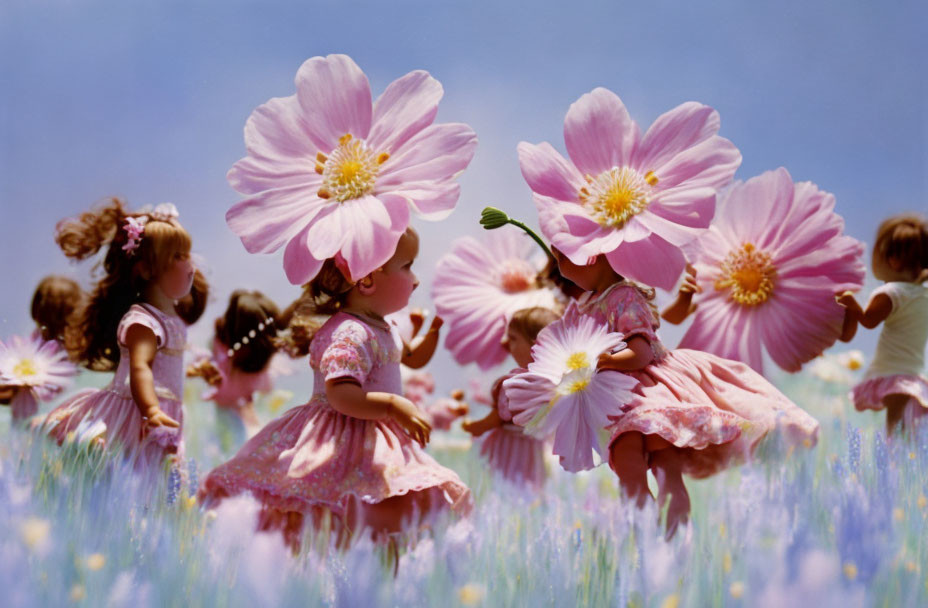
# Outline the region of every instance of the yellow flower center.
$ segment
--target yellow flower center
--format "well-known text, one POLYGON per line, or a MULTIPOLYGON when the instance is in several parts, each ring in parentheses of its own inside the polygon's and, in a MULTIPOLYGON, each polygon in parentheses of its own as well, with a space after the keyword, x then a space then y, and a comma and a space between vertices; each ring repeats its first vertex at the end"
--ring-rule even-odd
POLYGON ((385 152, 378 154, 371 150, 362 140, 356 139, 350 134, 346 134, 339 139, 339 144, 328 156, 320 152, 316 158, 315 171, 323 176, 323 183, 317 194, 321 198, 327 199, 332 198, 339 202, 360 198, 373 190, 381 165, 389 159, 389 154, 385 152))
POLYGON ((755 306, 763 303, 772 295, 775 286, 776 270, 769 255, 756 249, 752 243, 746 243, 740 248, 733 250, 721 264, 722 276, 714 283, 717 290, 729 289, 731 298, 736 302, 745 306, 755 306))
POLYGON ((589 360, 585 352, 574 352, 568 358, 566 364, 567 368, 572 371, 589 367, 589 360))
POLYGON ((498 274, 499 283, 502 290, 507 293, 517 293, 525 291, 529 289, 534 285, 536 273, 528 264, 521 260, 508 260, 502 264, 498 274))
POLYGON ((13 370, 14 374, 22 378, 36 375, 38 371, 33 360, 26 358, 21 360, 14 366, 13 370))
POLYGON ((590 383, 590 379, 584 378, 570 383, 566 388, 567 393, 573 394, 582 391, 587 388, 590 383))
POLYGON ((649 196, 653 187, 659 182, 653 171, 649 171, 643 176, 633 169, 626 167, 619 168, 614 167, 594 178, 590 175, 585 176, 588 185, 581 188, 579 194, 580 201, 591 213, 599 224, 605 227, 621 228, 629 219, 646 208, 649 202, 649 196))

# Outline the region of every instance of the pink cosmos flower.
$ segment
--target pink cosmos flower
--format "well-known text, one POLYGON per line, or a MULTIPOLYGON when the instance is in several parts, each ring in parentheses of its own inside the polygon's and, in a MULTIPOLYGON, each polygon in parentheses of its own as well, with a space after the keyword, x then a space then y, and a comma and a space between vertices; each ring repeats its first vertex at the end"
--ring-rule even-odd
POLYGON ((620 413, 622 405, 633 400, 632 389, 639 383, 631 376, 611 370, 596 371, 599 355, 626 347, 621 334, 610 332, 593 318, 579 313, 575 304, 571 304, 564 316, 541 331, 532 350, 533 360, 526 372, 505 380, 503 387, 514 422, 524 427, 526 432, 541 439, 554 434, 553 453, 559 456, 564 469, 571 472, 589 469, 594 466, 592 451, 596 451, 604 461, 607 457, 609 433, 604 428, 610 424, 609 416, 620 413))
POLYGON ((670 290, 686 265, 680 247, 694 239, 708 226, 714 213, 716 191, 730 182, 742 159, 739 150, 729 141, 717 135, 721 123, 715 109, 695 102, 687 102, 660 116, 642 137, 618 95, 599 87, 573 103, 565 116, 564 135, 569 161, 548 144, 519 143, 518 150, 522 174, 532 190, 544 235, 575 264, 586 265, 589 259, 603 253, 618 274, 654 286, 670 290))
POLYGON ((456 205, 461 187, 453 180, 469 165, 477 143, 475 132, 465 124, 447 123, 433 124, 443 92, 441 84, 424 71, 413 71, 391 83, 373 104, 368 79, 352 59, 342 54, 308 59, 295 75, 296 95, 270 100, 253 111, 245 126, 246 157, 237 162, 227 174, 231 186, 248 197, 231 208, 225 218, 250 253, 271 253, 285 245, 284 268, 291 283, 302 284, 314 278, 325 260, 341 252, 354 281, 383 265, 392 255, 400 236, 409 224, 410 209, 429 220, 446 217, 456 205))
POLYGON ((698 308, 692 324, 682 339, 679 347, 699 349, 744 362, 762 374, 761 346, 766 348, 776 365, 792 373, 833 344, 841 333, 845 310, 834 301, 836 292, 861 289, 864 278, 863 243, 843 234, 844 220, 834 212, 835 197, 809 182, 794 183, 786 169, 779 168, 733 186, 720 196, 718 213, 709 230, 686 249, 696 270, 700 292, 693 297, 698 308))
POLYGON ((77 374, 77 368, 68 358, 66 353, 56 341, 43 341, 39 335, 28 338, 13 336, 6 342, 0 341, 0 384, 20 388, 12 404, 14 420, 22 420, 36 413, 38 400, 47 400, 68 386, 73 376, 77 374))
POLYGON ((560 310, 562 296, 558 290, 539 284, 537 278, 544 265, 544 259, 533 259, 532 254, 539 251, 535 244, 519 230, 510 225, 485 234, 480 240, 472 237, 463 237, 455 240, 450 251, 438 261, 432 292, 437 314, 443 318, 448 328, 445 344, 460 365, 475 362, 483 369, 488 369, 504 361, 508 354, 502 343, 508 323, 513 313, 523 308, 540 307, 560 310))

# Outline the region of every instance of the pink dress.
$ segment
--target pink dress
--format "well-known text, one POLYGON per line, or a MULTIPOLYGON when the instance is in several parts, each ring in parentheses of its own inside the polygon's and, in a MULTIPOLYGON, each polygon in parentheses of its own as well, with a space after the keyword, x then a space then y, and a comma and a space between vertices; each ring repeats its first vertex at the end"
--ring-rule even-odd
POLYGON ((486 459, 491 469, 508 481, 518 484, 525 484, 537 489, 543 487, 546 477, 544 458, 545 442, 524 433, 522 427, 512 423, 512 416, 504 391, 499 390, 505 380, 527 370, 518 367, 494 382, 492 393, 496 398, 496 408, 499 416, 505 422, 502 426, 492 429, 479 438, 481 455, 486 459))
POLYGON ((643 369, 628 373, 640 381, 634 392, 637 397, 623 408, 623 413, 612 418, 612 443, 625 432, 639 432, 646 436, 646 450, 660 448, 664 441, 687 451, 683 472, 697 478, 707 477, 732 464, 748 459, 759 442, 768 433, 780 427, 791 441, 811 445, 816 442, 819 428, 817 421, 791 401, 762 376, 744 364, 701 351, 686 349, 666 350, 655 332, 659 322, 641 292, 630 282, 619 282, 594 299, 589 292, 577 300, 580 310, 597 318, 613 331, 623 333, 627 339, 637 335, 649 340, 655 359, 643 369))
POLYGON ((228 355, 229 348, 214 338, 212 349, 212 360, 220 372, 221 380, 219 385, 208 388, 202 395, 203 399, 215 402, 218 407, 238 412, 242 408, 252 403, 255 392, 268 393, 273 389, 273 383, 270 376, 270 360, 262 371, 254 373, 247 373, 232 367, 231 359, 228 355))
POLYGON ((182 452, 183 407, 181 399, 184 375, 183 358, 186 340, 186 325, 179 317, 166 314, 148 304, 133 304, 120 321, 117 331, 120 359, 113 381, 104 389, 87 389, 80 391, 53 410, 39 424, 60 444, 72 434, 79 437, 89 431, 95 437, 103 437, 107 444, 118 444, 130 454, 138 454, 144 462, 157 465, 166 454, 182 452), (129 356, 125 341, 128 330, 132 325, 142 325, 152 330, 156 337, 158 346, 152 365, 155 388, 160 408, 169 416, 182 424, 177 430, 163 427, 152 430, 142 442, 142 415, 131 394, 129 382, 129 356))
POLYGON ((892 310, 884 322, 875 353, 863 381, 852 389, 851 398, 857 410, 879 410, 885 407, 884 398, 890 395, 908 395, 908 403, 918 406, 915 413, 928 414, 928 379, 923 375, 925 364, 925 348, 928 341, 928 286, 919 283, 889 282, 872 292, 871 299, 878 294, 887 294, 892 304, 892 310))
POLYGON ((313 338, 310 349, 310 364, 314 371, 314 391, 309 403, 291 409, 265 427, 242 447, 235 457, 216 468, 205 478, 200 491, 201 499, 208 504, 229 496, 249 491, 269 509, 281 513, 316 514, 322 506, 343 522, 350 521, 349 510, 369 505, 410 493, 435 493, 439 503, 454 510, 470 510, 470 491, 454 472, 438 464, 391 419, 367 420, 352 417, 337 411, 327 402, 325 380, 347 377, 357 380, 366 391, 379 391, 401 394, 400 351, 393 333, 346 313, 338 313, 326 322, 313 338))

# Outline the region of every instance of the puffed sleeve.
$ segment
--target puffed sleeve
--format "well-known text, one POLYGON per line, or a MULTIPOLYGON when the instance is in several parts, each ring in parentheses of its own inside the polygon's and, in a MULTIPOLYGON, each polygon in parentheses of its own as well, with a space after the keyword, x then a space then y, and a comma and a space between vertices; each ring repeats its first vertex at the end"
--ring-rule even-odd
POLYGON ((621 286, 612 290, 607 296, 606 308, 607 320, 612 331, 623 333, 626 340, 631 336, 639 335, 653 343, 658 341, 656 330, 657 322, 651 308, 642 294, 635 288, 631 286, 621 286))
POLYGON ((117 337, 118 343, 122 346, 126 346, 126 338, 129 328, 135 325, 141 325, 150 329, 156 337, 158 349, 164 345, 166 338, 164 328, 160 320, 142 306, 136 305, 132 305, 129 310, 122 318, 117 329, 117 337))
POLYGON ((871 292, 868 304, 879 294, 883 294, 890 298, 893 310, 898 310, 905 302, 908 298, 908 295, 904 289, 902 284, 895 282, 888 282, 871 292))
POLYGON ((370 341, 374 338, 361 323, 351 320, 346 320, 335 329, 330 336, 329 342, 325 347, 319 360, 319 370, 326 380, 347 377, 352 378, 363 384, 372 369, 372 361, 370 341))

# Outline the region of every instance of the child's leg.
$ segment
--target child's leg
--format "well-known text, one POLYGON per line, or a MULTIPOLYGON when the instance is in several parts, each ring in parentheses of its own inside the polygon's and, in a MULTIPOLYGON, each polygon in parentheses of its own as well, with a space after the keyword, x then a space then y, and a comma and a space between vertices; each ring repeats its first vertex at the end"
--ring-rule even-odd
POLYGON ((897 431, 904 429, 904 415, 907 404, 910 398, 908 395, 900 394, 893 394, 884 397, 883 402, 886 407, 886 429, 888 437, 892 435, 897 431))
POLYGON ((626 498, 633 500, 638 508, 642 508, 651 496, 647 481, 647 473, 648 467, 644 435, 638 432, 624 433, 614 440, 610 446, 609 465, 619 478, 620 485, 626 498))
POLYGON ((651 461, 659 487, 658 504, 662 507, 665 501, 669 501, 666 520, 666 536, 668 540, 673 537, 678 527, 687 523, 690 510, 690 499, 682 477, 682 466, 683 460, 679 450, 672 447, 658 451, 652 454, 651 461))

